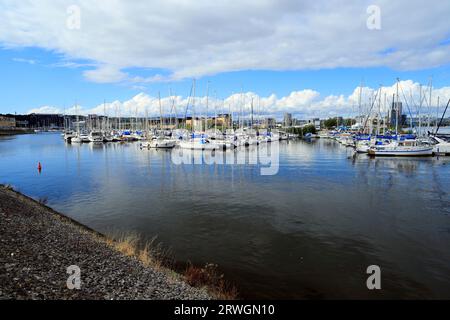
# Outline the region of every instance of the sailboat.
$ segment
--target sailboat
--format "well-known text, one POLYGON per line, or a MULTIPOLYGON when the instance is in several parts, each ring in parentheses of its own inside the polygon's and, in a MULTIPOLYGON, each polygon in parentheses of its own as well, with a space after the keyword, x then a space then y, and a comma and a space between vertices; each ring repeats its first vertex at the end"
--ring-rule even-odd
POLYGON ((161 148, 170 149, 175 147, 176 145, 176 140, 171 139, 165 136, 164 135, 162 129, 163 129, 162 125, 163 121, 163 117, 161 100, 160 93, 158 93, 159 102, 160 116, 160 135, 156 138, 152 139, 148 144, 148 148, 161 148))
POLYGON ((76 120, 77 128, 75 134, 71 139, 71 143, 82 143, 83 141, 82 137, 80 135, 80 130, 79 126, 80 122, 79 123, 78 107, 76 103, 75 107, 76 111, 76 120))
POLYGON ((96 143, 102 143, 103 141, 103 135, 102 131, 98 130, 93 130, 89 133, 88 138, 89 142, 96 143))
POLYGON ((433 148, 429 146, 420 144, 420 142, 416 140, 408 140, 394 140, 390 143, 385 145, 378 145, 374 146, 369 149, 368 154, 374 156, 408 156, 406 157, 415 156, 431 156, 433 153, 433 148))
POLYGON ((430 139, 433 147, 433 154, 440 155, 450 155, 450 142, 446 140, 445 140, 441 137, 430 135, 430 139))
POLYGON ((355 142, 356 150, 357 153, 368 153, 372 144, 371 140, 371 136, 367 137, 357 137, 355 142))
POLYGON ((450 154, 450 142, 447 140, 443 138, 445 137, 438 136, 438 132, 450 103, 450 98, 449 100, 438 125, 437 125, 435 133, 429 135, 430 141, 432 143, 433 147, 433 153, 437 155, 446 155, 450 154))
POLYGON ((397 88, 395 108, 396 121, 396 126, 395 130, 396 134, 395 139, 392 139, 389 143, 382 145, 377 145, 373 146, 369 149, 368 154, 372 156, 392 156, 396 157, 401 156, 401 157, 422 156, 432 156, 433 152, 433 148, 430 146, 421 142, 420 140, 415 139, 408 139, 399 137, 398 132, 399 112, 398 108, 399 104, 399 79, 397 79, 397 88))

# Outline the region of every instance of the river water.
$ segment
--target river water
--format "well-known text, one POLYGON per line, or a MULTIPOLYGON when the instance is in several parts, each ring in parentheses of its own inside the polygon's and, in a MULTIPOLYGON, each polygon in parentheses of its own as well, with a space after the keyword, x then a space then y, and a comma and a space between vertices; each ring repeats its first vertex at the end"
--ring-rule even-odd
POLYGON ((331 298, 450 298, 450 157, 410 159, 382 158, 371 159, 365 155, 353 156, 353 151, 330 140, 284 142, 279 145, 279 169, 276 175, 263 176, 258 164, 175 164, 170 150, 140 150, 139 143, 66 145, 59 133, 0 137, 0 183, 11 184, 22 192, 35 198, 47 198, 49 206, 101 232, 121 231, 138 233, 147 240, 155 236, 180 261, 190 261, 196 264, 217 263, 226 278, 236 284, 243 298, 284 298, 288 299, 331 298), (366 268, 375 264, 381 268, 381 290, 368 290, 366 268), (40 174, 37 170, 39 160, 44 168, 40 174))

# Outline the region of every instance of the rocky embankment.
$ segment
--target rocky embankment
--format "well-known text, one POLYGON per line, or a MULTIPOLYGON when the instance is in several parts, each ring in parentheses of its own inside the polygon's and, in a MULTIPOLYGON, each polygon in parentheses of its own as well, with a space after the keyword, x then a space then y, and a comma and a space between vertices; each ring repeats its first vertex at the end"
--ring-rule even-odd
POLYGON ((127 256, 118 251, 100 234, 7 187, 0 185, 0 299, 200 299, 210 299, 209 295, 202 290, 194 288, 166 272, 146 266, 134 257, 127 256), (67 283, 70 276, 69 284, 76 284, 76 271, 72 268, 68 274, 69 266, 78 266, 80 271, 80 289, 69 289, 67 283))

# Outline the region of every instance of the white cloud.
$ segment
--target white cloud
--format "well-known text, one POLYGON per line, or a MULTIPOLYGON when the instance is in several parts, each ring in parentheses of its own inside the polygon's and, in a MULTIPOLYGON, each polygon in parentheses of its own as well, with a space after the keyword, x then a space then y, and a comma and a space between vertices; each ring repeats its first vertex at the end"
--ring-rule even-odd
MULTIPOLYGON (((288 112, 300 118, 343 116, 355 116, 361 113, 365 114, 370 111, 375 112, 387 113, 393 97, 397 92, 397 84, 395 83, 390 86, 383 86, 379 95, 379 88, 361 87, 356 87, 350 95, 333 95, 323 96, 317 91, 309 89, 294 91, 284 97, 277 97, 274 93, 266 97, 260 96, 253 92, 248 92, 240 94, 234 94, 224 99, 216 99, 204 96, 195 98, 195 105, 193 109, 193 100, 183 96, 161 97, 161 112, 166 115, 175 113, 181 117, 186 113, 200 115, 219 113, 231 111, 236 118, 239 114, 250 115, 252 103, 255 116, 269 116, 281 118, 284 112, 288 112)), ((68 114, 106 114, 110 116, 160 116, 160 105, 158 97, 154 97, 144 93, 140 93, 125 101, 116 101, 91 107, 80 106, 76 109, 73 107, 64 111, 68 114)), ((431 107, 429 101, 429 87, 422 85, 422 95, 420 95, 420 84, 409 80, 399 81, 399 98, 404 104, 404 113, 415 116, 419 112, 420 96, 422 96, 422 106, 421 113, 430 112, 436 114, 437 97, 440 98, 441 112, 450 97, 450 87, 433 88, 431 107)), ((45 106, 40 108, 30 110, 29 113, 64 113, 61 108, 45 106)))
POLYGON ((15 62, 25 63, 33 65, 36 64, 36 60, 30 59, 16 58, 11 59, 15 62))
POLYGON ((28 111, 28 114, 34 113, 37 114, 58 114, 62 113, 60 109, 56 107, 48 106, 43 106, 41 107, 32 109, 28 111))
POLYGON ((449 27, 450 1, 426 4, 421 0, 376 1, 381 10, 381 30, 369 30, 366 25, 368 5, 374 4, 372 0, 331 1, 327 0, 310 1, 288 0, 252 0, 233 2, 227 0, 209 1, 204 0, 100 1, 94 5, 89 0, 25 0, 19 1, 3 0, 0 5, 0 44, 5 47, 39 47, 61 54, 65 61, 90 60, 94 65, 93 69, 84 73, 86 78, 95 82, 124 82, 146 83, 201 76, 239 70, 294 70, 345 67, 364 67, 385 66, 401 70, 410 70, 440 66, 450 62, 449 27), (67 29, 67 7, 77 4, 81 10, 81 29, 67 29), (129 68, 143 68, 168 72, 167 76, 153 75, 145 77, 135 75, 129 68))
POLYGON ((127 74, 121 71, 117 68, 113 66, 109 65, 105 65, 93 70, 84 71, 84 75, 88 80, 99 83, 103 83, 120 82, 127 78, 127 74))

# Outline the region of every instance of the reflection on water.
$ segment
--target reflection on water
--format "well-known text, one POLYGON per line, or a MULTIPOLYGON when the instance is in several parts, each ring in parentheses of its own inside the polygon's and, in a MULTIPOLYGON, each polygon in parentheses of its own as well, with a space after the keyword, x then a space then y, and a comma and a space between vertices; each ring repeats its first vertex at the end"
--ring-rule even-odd
POLYGON ((450 180, 450 158, 428 158, 414 159, 370 158, 364 155, 353 156, 353 151, 329 140, 306 142, 286 142, 280 144, 279 173, 273 176, 261 176, 259 164, 225 165, 213 164, 173 164, 170 150, 140 150, 138 143, 66 145, 57 133, 0 138, 0 182, 13 184, 23 192, 36 197, 48 197, 50 206, 100 231, 117 230, 132 230, 150 238, 155 235, 172 250, 177 259, 197 263, 213 262, 219 264, 229 279, 237 283, 244 297, 259 298, 450 298, 450 200, 448 188, 450 180), (382 272, 382 290, 378 292, 366 290, 366 268, 373 264, 380 265, 382 272), (40 175, 36 168, 38 160, 44 166, 40 175))

